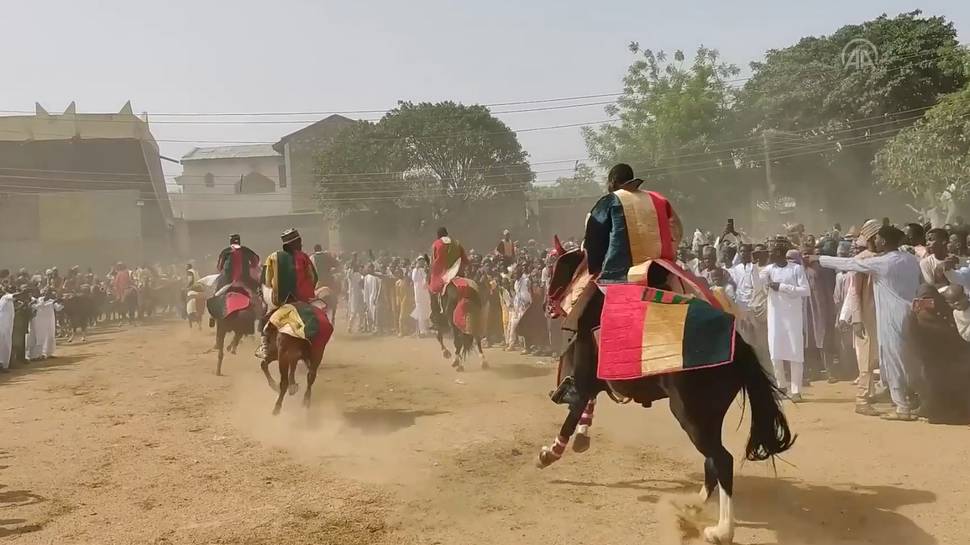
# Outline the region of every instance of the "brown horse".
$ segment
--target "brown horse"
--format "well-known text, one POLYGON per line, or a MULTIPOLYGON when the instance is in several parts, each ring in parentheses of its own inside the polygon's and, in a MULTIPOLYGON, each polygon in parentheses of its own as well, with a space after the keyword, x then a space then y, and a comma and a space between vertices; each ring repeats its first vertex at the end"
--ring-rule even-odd
POLYGON ((315 380, 327 344, 333 332, 333 327, 327 316, 325 303, 319 298, 310 303, 297 303, 291 306, 303 306, 304 312, 313 312, 320 328, 319 336, 315 342, 298 337, 287 325, 280 328, 273 324, 280 322, 275 319, 284 308, 278 309, 270 319, 266 326, 269 348, 267 356, 260 365, 269 386, 278 394, 273 410, 273 415, 278 415, 282 407, 283 400, 286 394, 295 395, 299 388, 295 375, 298 362, 303 361, 307 369, 307 384, 303 399, 303 405, 308 408, 310 404, 312 386, 315 380), (269 371, 269 365, 274 361, 278 361, 280 377, 278 385, 269 371))

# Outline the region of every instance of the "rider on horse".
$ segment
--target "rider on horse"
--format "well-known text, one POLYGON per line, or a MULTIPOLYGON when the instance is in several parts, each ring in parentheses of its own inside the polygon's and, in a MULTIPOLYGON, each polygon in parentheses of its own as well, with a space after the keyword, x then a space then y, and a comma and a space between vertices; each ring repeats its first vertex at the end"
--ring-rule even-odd
POLYGON ((246 246, 241 245, 241 237, 237 234, 231 234, 229 241, 229 246, 221 251, 219 255, 216 268, 219 274, 216 285, 216 295, 232 287, 245 288, 251 296, 257 293, 259 281, 259 256, 246 246))
MULTIPOLYGON (((608 188, 610 192, 599 200, 592 209, 587 219, 584 244, 589 281, 583 292, 564 320, 564 328, 576 331, 578 335, 593 336, 598 331, 605 293, 610 284, 627 283, 643 283, 649 286, 682 293, 694 293, 708 300, 710 295, 675 263, 677 247, 682 235, 682 224, 668 201, 657 193, 639 189, 643 181, 635 177, 631 166, 622 163, 614 166, 608 173, 608 188)), ((589 358, 577 358, 572 376, 562 383, 556 401, 569 404, 582 398, 579 392, 588 391, 592 382, 596 381, 596 361, 589 358)))
POLYGON ((266 323, 273 311, 285 304, 296 302, 309 302, 316 297, 315 289, 318 279, 316 270, 310 257, 302 251, 302 237, 296 229, 288 229, 280 235, 284 247, 268 256, 262 270, 260 282, 262 286, 267 307, 266 312, 260 323, 261 343, 255 355, 263 361, 269 356, 269 350, 266 323))
POLYGON ((429 290, 432 294, 440 296, 450 281, 457 276, 461 275, 464 268, 468 266, 469 261, 463 246, 457 241, 449 237, 447 229, 441 226, 436 233, 438 237, 432 245, 431 266, 429 285, 429 290))

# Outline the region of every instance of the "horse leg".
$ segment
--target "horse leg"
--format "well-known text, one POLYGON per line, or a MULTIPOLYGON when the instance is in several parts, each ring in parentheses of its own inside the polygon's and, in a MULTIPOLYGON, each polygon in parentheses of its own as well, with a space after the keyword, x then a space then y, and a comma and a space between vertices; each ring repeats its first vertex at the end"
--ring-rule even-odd
POLYGON ((537 467, 544 468, 559 460, 562 456, 571 437, 576 430, 579 423, 585 407, 588 405, 588 401, 582 400, 569 406, 569 411, 558 435, 551 446, 543 446, 538 456, 537 467))
POLYGON ((714 526, 704 528, 703 534, 706 541, 720 545, 729 545, 733 542, 734 522, 732 499, 733 491, 733 456, 723 447, 721 430, 725 413, 737 392, 732 392, 730 398, 717 399, 717 395, 709 396, 703 384, 697 380, 675 380, 664 386, 670 397, 670 409, 688 435, 695 447, 705 458, 705 481, 702 493, 706 496, 712 494, 715 481, 719 489, 719 514, 718 523, 714 526), (690 395, 693 390, 698 396, 690 395))
POLYGON ((289 368, 291 367, 295 367, 296 363, 295 360, 292 365, 289 365, 290 353, 281 351, 279 355, 279 366, 280 378, 278 390, 278 396, 273 411, 272 415, 277 415, 281 412, 282 403, 288 389, 290 373, 289 368))
POLYGON ((442 357, 446 359, 451 358, 451 353, 445 346, 443 340, 443 334, 440 328, 436 332, 436 338, 439 344, 442 353, 442 357))
POLYGON ((457 328, 453 328, 453 339, 455 351, 452 366, 457 372, 464 372, 463 362, 464 358, 467 353, 466 346, 466 335, 458 330, 457 328))
POLYGON ((225 325, 220 321, 217 328, 215 344, 218 353, 217 360, 217 365, 216 376, 222 376, 221 372, 224 355, 224 342, 226 334, 225 325))
POLYGON ((293 362, 289 367, 289 387, 288 392, 290 396, 295 395, 298 391, 298 385, 296 381, 295 375, 299 362, 301 358, 302 354, 299 354, 293 358, 293 362))
POLYGON ((242 338, 242 334, 237 330, 233 330, 233 337, 228 347, 229 352, 234 355, 236 354, 238 346, 242 338))
POLYGON ((587 451, 590 446, 589 428, 592 424, 594 411, 597 398, 593 397, 587 403, 579 419, 575 440, 573 444, 573 452, 580 453, 587 451))
POLYGON ((309 408, 310 404, 312 386, 315 380, 320 362, 320 359, 314 358, 311 354, 310 358, 307 362, 307 383, 306 390, 304 394, 303 403, 304 407, 309 408))
POLYGON ((479 356, 480 356, 481 366, 482 369, 488 369, 489 365, 484 354, 482 347, 482 338, 477 336, 474 340, 479 356))

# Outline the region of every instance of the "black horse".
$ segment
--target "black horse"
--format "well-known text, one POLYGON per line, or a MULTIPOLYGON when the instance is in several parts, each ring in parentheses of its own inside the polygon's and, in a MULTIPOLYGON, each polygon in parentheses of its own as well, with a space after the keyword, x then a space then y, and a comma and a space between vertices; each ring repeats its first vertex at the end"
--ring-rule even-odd
MULTIPOLYGON (((451 366, 460 372, 464 371, 464 360, 475 347, 481 359, 481 365, 483 369, 488 369, 488 364, 482 348, 482 334, 475 332, 471 334, 467 333, 454 322, 455 311, 464 297, 456 282, 467 281, 459 276, 445 286, 444 295, 431 294, 431 322, 444 359, 452 358, 452 354, 444 345, 444 335, 446 331, 450 331, 453 337, 454 349, 454 358, 451 366)), ((473 311, 479 311, 484 303, 479 296, 475 301, 465 301, 465 303, 475 307, 473 311)))
MULTIPOLYGON (((557 395, 569 391, 562 401, 568 403, 569 413, 554 444, 541 450, 538 465, 545 468, 560 458, 570 438, 585 416, 591 416, 592 403, 601 391, 615 398, 626 398, 648 408, 656 400, 669 398, 669 408, 696 448, 704 457, 704 480, 700 495, 705 502, 719 487, 719 520, 716 526, 704 528, 704 538, 713 543, 732 543, 734 522, 731 500, 733 493, 733 457, 722 444, 722 424, 727 411, 738 393, 745 393, 751 404, 751 427, 744 458, 753 461, 766 460, 791 448, 795 439, 779 404, 780 393, 759 362, 753 350, 740 336, 736 334, 734 360, 729 364, 621 381, 605 381, 597 378, 598 345, 593 332, 598 327, 604 297, 594 284, 587 287, 587 304, 576 312, 581 312, 576 331, 563 356, 560 376, 572 376, 573 384, 560 385, 557 395)), ((586 263, 582 252, 577 250, 560 255, 555 266, 547 295, 547 307, 554 316, 568 290, 581 275, 586 263)), ((648 274, 648 285, 660 288, 667 287, 668 271, 653 263, 648 274)), ((588 438, 581 447, 575 450, 581 451, 588 447, 588 438)))

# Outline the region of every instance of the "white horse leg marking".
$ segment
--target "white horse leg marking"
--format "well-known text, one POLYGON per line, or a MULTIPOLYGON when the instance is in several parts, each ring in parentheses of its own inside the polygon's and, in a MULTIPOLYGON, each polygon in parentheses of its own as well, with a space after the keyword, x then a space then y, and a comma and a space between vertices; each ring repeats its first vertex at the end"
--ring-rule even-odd
POLYGON ((734 527, 734 522, 732 500, 731 496, 724 491, 723 487, 719 487, 719 518, 717 526, 705 528, 704 533, 705 539, 709 542, 721 545, 729 545, 733 543, 734 527))

